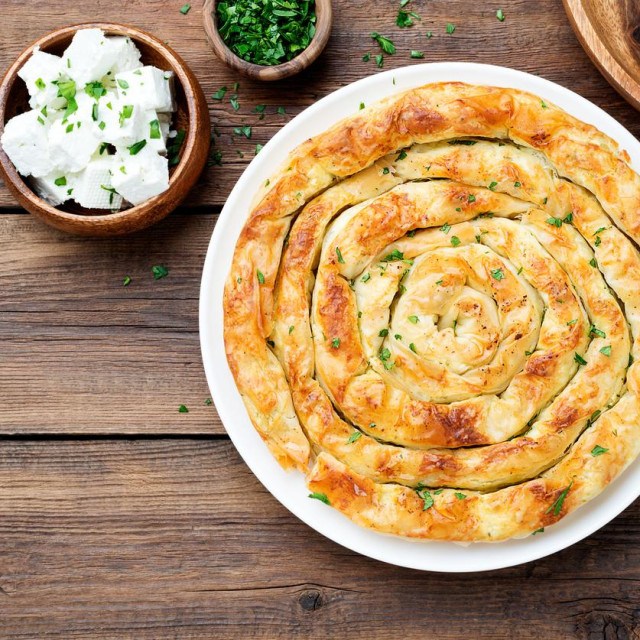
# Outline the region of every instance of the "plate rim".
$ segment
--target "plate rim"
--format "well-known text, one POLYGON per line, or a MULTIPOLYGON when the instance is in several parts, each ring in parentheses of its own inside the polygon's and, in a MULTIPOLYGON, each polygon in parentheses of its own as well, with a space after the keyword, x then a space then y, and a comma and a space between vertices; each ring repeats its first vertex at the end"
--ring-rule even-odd
POLYGON ((252 425, 234 381, 226 358, 222 333, 223 321, 222 294, 238 235, 247 217, 236 216, 239 202, 245 201, 247 213, 258 186, 297 144, 331 126, 312 122, 314 117, 335 122, 357 109, 364 96, 375 94, 376 100, 413 87, 441 81, 440 76, 450 75, 449 80, 512 88, 528 91, 558 105, 572 115, 597 127, 615 140, 629 153, 634 171, 640 169, 640 143, 627 129, 601 108, 567 88, 539 76, 502 66, 469 62, 436 62, 412 65, 377 73, 344 86, 320 99, 293 118, 274 135, 247 167, 234 186, 216 222, 208 247, 202 273, 199 302, 199 331, 203 364, 211 395, 223 425, 238 452, 257 479, 291 513, 318 533, 355 552, 386 563, 413 569, 447 573, 465 573, 494 570, 518 565, 548 556, 581 541, 615 518, 640 495, 640 456, 596 497, 548 529, 544 535, 500 542, 463 545, 458 543, 412 540, 375 532, 359 526, 335 510, 307 497, 307 491, 302 473, 283 471, 252 425), (299 495, 290 489, 302 485, 304 489, 299 495), (298 138, 297 142, 286 142, 287 137, 298 138), (337 115, 327 113, 334 107, 337 115))

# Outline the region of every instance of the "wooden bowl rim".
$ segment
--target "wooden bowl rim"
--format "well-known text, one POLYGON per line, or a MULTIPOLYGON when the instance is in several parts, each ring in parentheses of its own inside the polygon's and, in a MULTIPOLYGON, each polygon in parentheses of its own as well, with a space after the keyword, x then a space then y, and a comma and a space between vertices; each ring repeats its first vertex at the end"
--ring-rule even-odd
POLYGON ((214 51, 221 61, 235 70, 249 77, 265 81, 270 81, 283 79, 299 73, 315 61, 324 49, 330 36, 333 19, 332 0, 315 0, 316 8, 316 32, 308 47, 302 51, 299 55, 284 63, 276 65, 260 65, 246 61, 233 52, 226 44, 219 33, 217 23, 216 7, 218 0, 205 0, 203 8, 203 21, 206 35, 214 51), (228 60, 220 55, 221 50, 228 53, 228 60), (299 58, 305 56, 301 65, 299 58), (329 28, 320 29, 321 24, 329 28))
POLYGON ((0 81, 0 137, 4 131, 7 97, 11 88, 18 78, 17 73, 31 56, 36 47, 45 52, 49 46, 65 36, 73 37, 76 31, 89 28, 100 28, 109 35, 127 36, 142 42, 156 50, 168 64, 182 86, 187 102, 189 127, 182 147, 181 158, 169 180, 169 188, 160 194, 135 206, 117 212, 101 215, 90 215, 67 212, 55 207, 38 197, 18 171, 0 145, 0 164, 6 177, 34 207, 39 210, 39 215, 46 220, 61 220, 69 223, 82 222, 83 227, 88 223, 108 223, 109 228, 113 230, 120 223, 131 221, 159 203, 164 202, 176 182, 182 179, 188 169, 186 160, 192 155, 196 144, 197 133, 192 125, 197 107, 196 98, 201 89, 193 83, 187 71, 187 65, 176 52, 154 35, 136 27, 113 22, 89 22, 63 26, 35 40, 24 49, 10 66, 0 81))

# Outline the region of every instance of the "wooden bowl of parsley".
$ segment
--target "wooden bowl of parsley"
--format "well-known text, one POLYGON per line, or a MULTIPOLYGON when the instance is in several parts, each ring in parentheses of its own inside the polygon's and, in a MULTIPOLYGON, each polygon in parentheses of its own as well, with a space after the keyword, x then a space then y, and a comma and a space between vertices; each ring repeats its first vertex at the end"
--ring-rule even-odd
POLYGON ((320 55, 328 40, 333 20, 331 0, 205 0, 203 14, 204 26, 207 37, 216 55, 226 64, 245 76, 265 81, 273 81, 292 76, 309 66, 320 55))

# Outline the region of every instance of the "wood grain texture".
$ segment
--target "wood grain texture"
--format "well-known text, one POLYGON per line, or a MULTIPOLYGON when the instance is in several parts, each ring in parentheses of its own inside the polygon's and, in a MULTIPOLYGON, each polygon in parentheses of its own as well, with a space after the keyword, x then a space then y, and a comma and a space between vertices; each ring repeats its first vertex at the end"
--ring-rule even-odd
POLYGON ((640 109, 640 5, 634 0, 563 0, 570 21, 578 38, 592 60, 608 80, 636 109, 640 109))
POLYGON ((247 77, 262 81, 277 81, 292 77, 305 69, 316 60, 325 47, 330 36, 333 19, 332 0, 316 0, 315 4, 316 22, 316 30, 312 40, 307 48, 294 58, 281 64, 270 66, 259 65, 246 61, 235 54, 226 44, 218 31, 218 19, 216 11, 217 0, 205 0, 203 7, 203 26, 208 40, 215 54, 231 69, 247 77))
MULTIPOLYGON (((169 43, 194 71, 208 99, 212 124, 221 136, 215 138, 215 148, 221 151, 223 164, 209 166, 187 200, 186 205, 221 205, 242 171, 254 156, 256 143, 264 144, 289 119, 320 98, 346 84, 379 71, 373 58, 367 63, 360 58, 366 53, 378 54, 379 48, 370 37, 371 30, 393 38, 398 50, 394 56, 385 56, 384 70, 422 62, 410 58, 411 49, 424 51, 424 61, 472 61, 498 64, 538 74, 576 91, 605 109, 636 135, 640 135, 640 123, 634 110, 614 91, 597 71, 574 36, 560 0, 514 0, 490 3, 442 0, 412 0, 411 6, 423 19, 412 28, 400 29, 394 24, 399 2, 395 0, 334 0, 334 27, 326 49, 314 64, 294 78, 274 83, 264 83, 247 79, 230 70, 213 54, 202 29, 202 2, 194 2, 187 16, 178 12, 182 3, 163 0, 132 0, 125 5, 97 0, 78 2, 54 0, 36 4, 15 0, 2 0, 2 38, 0 42, 0 69, 6 69, 28 42, 57 27, 95 19, 126 22, 144 29, 169 43), (253 127, 251 140, 234 134, 232 129, 244 123, 253 127), (240 109, 235 112, 228 101, 235 81, 241 83, 237 92, 240 109), (229 90, 224 101, 211 100, 210 96, 224 84, 229 90), (254 110, 256 104, 267 104, 266 116, 262 121, 254 110), (495 19, 495 10, 501 6, 506 16, 504 23, 495 19), (453 35, 444 33, 447 22, 457 25, 453 35), (276 108, 281 105, 286 108, 286 115, 277 115, 276 108), (24 19, 37 7, 37 19, 24 19), (433 32, 433 39, 425 38, 426 31, 433 32)), ((15 206, 15 202, 4 186, 0 191, 0 206, 15 206)))
POLYGON ((151 229, 127 237, 110 239, 79 238, 51 229, 28 215, 0 214, 0 387, 3 399, 0 414, 0 433, 66 432, 75 433, 224 433, 214 408, 204 404, 209 394, 202 366, 198 334, 198 299, 202 265, 216 217, 205 215, 173 215, 151 229), (168 277, 155 281, 150 267, 160 264, 170 269, 168 277), (182 403, 190 409, 188 414, 177 413, 182 403), (123 278, 130 275, 131 285, 123 287, 123 278))
POLYGON ((61 637, 124 638, 429 638, 552 639, 637 638, 640 620, 640 506, 631 507, 612 524, 569 550, 527 565, 484 574, 443 575, 398 569, 354 554, 321 537, 294 518, 257 483, 228 441, 184 440, 93 442, 3 442, 0 450, 0 600, 3 638, 61 637))

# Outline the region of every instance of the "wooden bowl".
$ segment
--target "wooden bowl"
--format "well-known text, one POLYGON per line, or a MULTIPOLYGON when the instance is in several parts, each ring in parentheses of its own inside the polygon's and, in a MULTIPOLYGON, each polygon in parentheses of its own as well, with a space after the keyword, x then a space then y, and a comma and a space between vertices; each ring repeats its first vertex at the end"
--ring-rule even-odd
POLYGON ((172 129, 186 131, 178 163, 170 169, 169 189, 143 203, 117 212, 105 214, 104 210, 86 209, 73 202, 54 207, 38 197, 18 172, 0 147, 0 173, 9 189, 21 206, 53 227, 76 234, 91 236, 108 236, 126 234, 142 229, 164 218, 182 201, 196 182, 206 162, 210 140, 210 124, 207 103, 201 88, 193 73, 172 49, 150 34, 136 28, 119 24, 96 22, 63 27, 41 38, 27 47, 7 71, 0 84, 0 136, 4 129, 4 123, 17 114, 29 109, 26 85, 16 74, 37 47, 46 52, 60 55, 69 44, 76 31, 82 28, 100 28, 108 35, 118 35, 130 37, 139 49, 143 63, 174 72, 177 111, 173 113, 172 129))
POLYGON ((331 0, 315 0, 316 22, 316 32, 308 47, 297 56, 289 61, 279 65, 265 66, 252 63, 241 58, 231 51, 218 32, 216 4, 218 0, 205 0, 203 10, 204 29, 210 44, 217 56, 228 66, 242 74, 251 78, 266 81, 274 81, 289 77, 300 72, 314 62, 326 45, 330 35, 333 17, 331 0))
POLYGON ((565 8, 575 33, 587 54, 613 87, 638 110, 640 110, 640 5, 636 2, 617 0, 563 0, 565 8))

